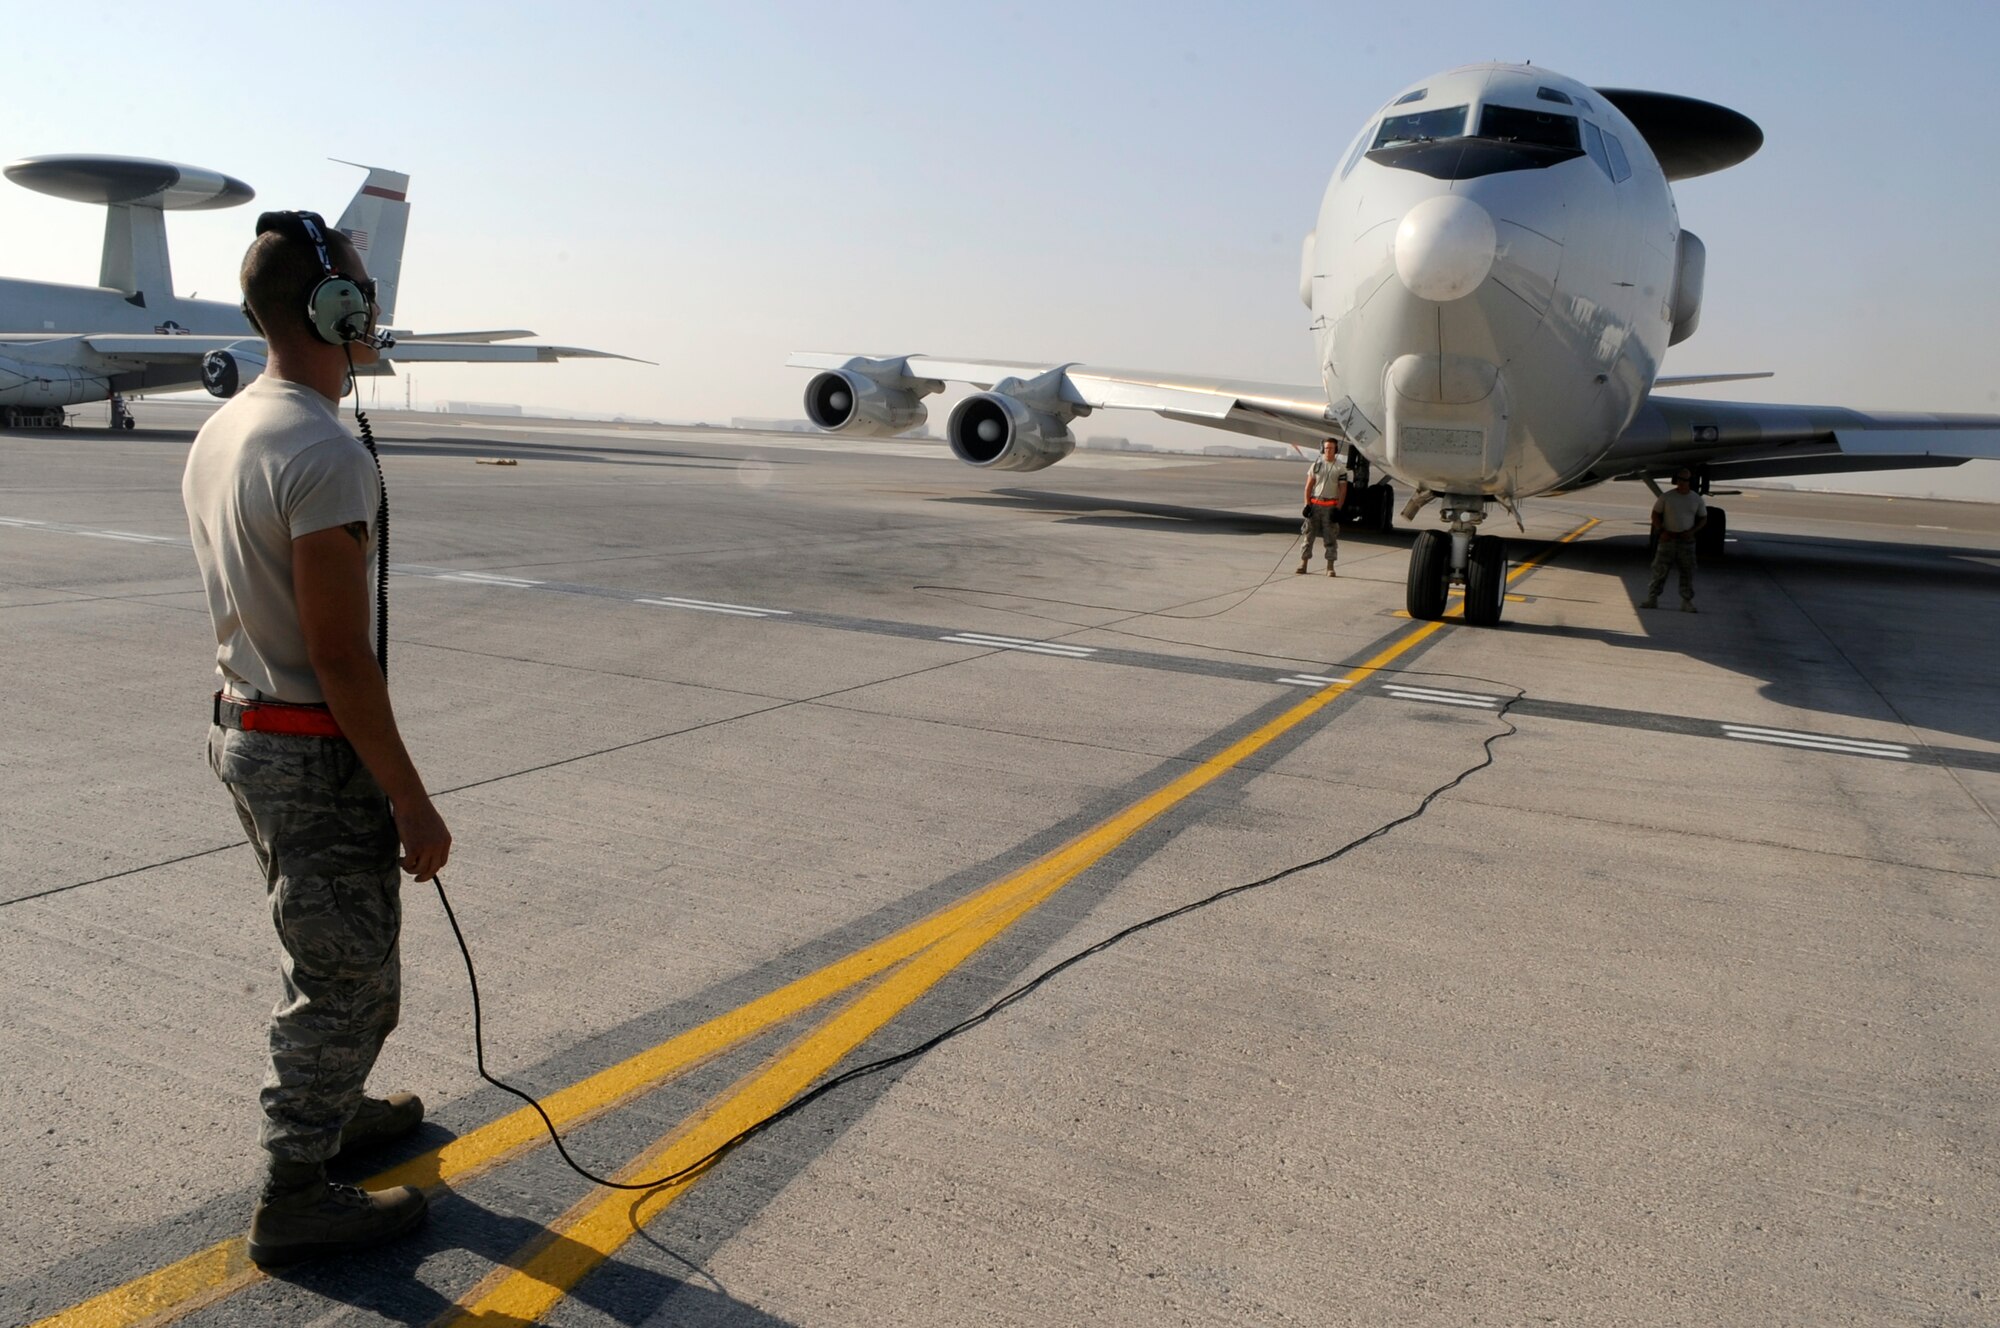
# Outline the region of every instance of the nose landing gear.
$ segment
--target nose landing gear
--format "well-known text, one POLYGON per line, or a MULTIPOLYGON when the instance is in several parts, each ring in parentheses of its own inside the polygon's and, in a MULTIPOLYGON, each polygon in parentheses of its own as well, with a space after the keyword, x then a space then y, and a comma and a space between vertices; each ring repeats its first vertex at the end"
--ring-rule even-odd
POLYGON ((1406 591, 1406 607, 1412 619, 1431 620, 1441 619, 1452 587, 1464 588, 1464 617, 1469 625, 1490 626, 1499 624, 1505 600, 1506 566, 1504 543, 1499 537, 1477 534, 1488 500, 1482 496, 1446 495, 1442 517, 1452 524, 1449 531, 1425 531, 1418 536, 1411 553, 1406 591))

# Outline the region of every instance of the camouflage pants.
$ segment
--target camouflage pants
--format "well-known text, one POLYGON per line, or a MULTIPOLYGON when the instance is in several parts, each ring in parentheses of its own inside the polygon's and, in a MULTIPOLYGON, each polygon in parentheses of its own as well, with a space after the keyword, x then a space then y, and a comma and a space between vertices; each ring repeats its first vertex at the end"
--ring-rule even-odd
POLYGON ((1330 569, 1337 560, 1340 509, 1336 507, 1309 505, 1301 526, 1302 539, 1301 566, 1307 565, 1311 559, 1315 537, 1323 541, 1327 565, 1330 569))
POLYGON ((1691 602, 1694 597, 1695 543, 1692 538, 1670 539, 1663 536, 1660 540, 1653 559, 1647 598, 1656 600, 1665 586, 1670 571, 1677 570, 1680 595, 1683 600, 1691 602))
POLYGON ((210 765, 227 787, 266 880, 272 916, 282 947, 283 998, 272 1012, 269 1033, 270 1061, 261 1096, 264 1147, 279 1160, 310 1163, 332 1157, 382 1044, 398 1022, 400 990, 400 881, 397 834, 386 796, 346 741, 213 728, 209 740, 210 765))

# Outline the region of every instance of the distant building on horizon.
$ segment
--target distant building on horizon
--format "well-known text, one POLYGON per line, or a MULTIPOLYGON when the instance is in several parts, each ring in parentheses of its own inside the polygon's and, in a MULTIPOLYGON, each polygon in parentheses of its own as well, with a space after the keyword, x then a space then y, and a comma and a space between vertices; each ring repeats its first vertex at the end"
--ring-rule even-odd
POLYGON ((506 416, 519 417, 524 415, 523 406, 511 403, 448 400, 437 403, 434 410, 438 413, 491 416, 506 416))

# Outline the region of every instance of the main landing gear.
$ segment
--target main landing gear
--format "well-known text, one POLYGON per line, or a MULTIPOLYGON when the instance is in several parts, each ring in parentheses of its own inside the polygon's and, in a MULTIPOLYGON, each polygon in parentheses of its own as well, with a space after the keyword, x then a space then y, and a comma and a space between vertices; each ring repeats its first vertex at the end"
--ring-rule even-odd
POLYGON ((1505 600, 1506 562, 1502 538, 1476 533, 1489 500, 1482 496, 1445 495, 1442 517, 1450 523, 1450 531, 1426 531, 1418 535, 1409 561, 1406 606, 1411 618, 1429 621, 1441 618, 1453 586, 1464 587, 1464 619, 1470 625, 1491 626, 1499 624, 1505 600))
POLYGON ((113 431, 124 430, 132 430, 136 428, 136 420, 129 409, 122 395, 114 394, 109 398, 110 416, 110 427, 113 431))
POLYGON ((1340 510, 1341 524, 1372 533, 1385 534, 1394 530, 1394 488, 1388 480, 1370 484, 1371 464, 1358 448, 1350 446, 1347 465, 1351 476, 1348 499, 1340 510))

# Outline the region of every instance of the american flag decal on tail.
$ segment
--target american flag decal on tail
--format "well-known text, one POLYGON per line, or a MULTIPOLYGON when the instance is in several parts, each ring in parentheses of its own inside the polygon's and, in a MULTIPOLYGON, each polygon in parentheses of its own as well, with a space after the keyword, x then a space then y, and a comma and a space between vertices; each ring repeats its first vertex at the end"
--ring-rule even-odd
POLYGON ((341 232, 348 237, 358 251, 365 253, 369 247, 369 239, 367 230, 355 228, 347 228, 341 232))

